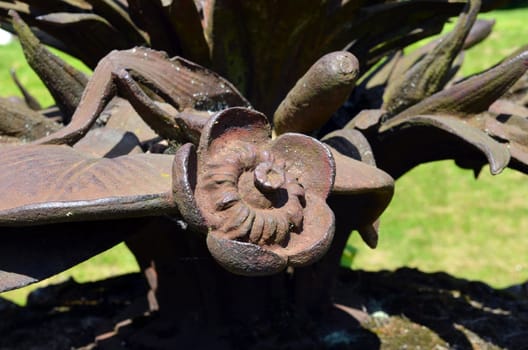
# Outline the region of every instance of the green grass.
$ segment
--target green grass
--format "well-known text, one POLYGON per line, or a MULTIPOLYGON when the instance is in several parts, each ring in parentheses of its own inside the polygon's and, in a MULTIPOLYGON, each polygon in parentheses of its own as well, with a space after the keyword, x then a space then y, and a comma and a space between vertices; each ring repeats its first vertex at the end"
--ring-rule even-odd
MULTIPOLYGON (((36 97, 43 107, 53 104, 53 99, 44 85, 33 70, 28 65, 25 61, 22 51, 18 42, 15 40, 9 44, 4 46, 0 46, 0 80, 3 84, 0 84, 0 97, 15 96, 23 97, 10 77, 9 71, 11 68, 15 69, 18 77, 22 84, 26 87, 28 91, 36 97)), ((52 49, 53 52, 69 62, 73 66, 87 74, 91 72, 83 63, 76 59, 57 50, 52 49)))
MULTIPOLYGON (((397 182, 395 198, 382 218, 379 247, 372 251, 362 243, 356 234, 352 235, 343 260, 353 268, 370 270, 393 269, 403 266, 417 267, 425 271, 445 271, 456 276, 485 281, 497 287, 502 287, 528 280, 528 200, 528 182, 524 175, 508 170, 494 178, 484 170, 479 179, 475 181, 471 172, 459 169, 450 161, 420 165, 397 182)), ((494 33, 486 41, 467 53, 462 73, 466 75, 486 69, 519 47, 528 43, 528 27, 524 24, 528 16, 528 8, 514 10, 498 11, 482 16, 497 19, 494 33)), ((49 283, 56 283, 72 277, 79 281, 88 281, 137 270, 137 265, 125 246, 122 244, 48 280, 23 289, 2 294, 2 296, 23 304, 28 293, 36 287, 49 283)), ((5 47, 0 47, 0 79, 3 83, 0 87, 0 96, 18 94, 8 75, 8 68, 13 64, 22 80, 44 105, 52 104, 51 97, 36 77, 25 64, 17 44, 13 43, 5 47)))
MULTIPOLYGON (((474 181, 471 171, 459 169, 451 160, 421 165, 402 177, 396 184, 395 196, 387 211, 382 216, 379 247, 375 250, 368 249, 356 234, 352 235, 343 263, 356 269, 375 270, 387 269, 392 270, 403 266, 416 267, 425 271, 444 271, 460 277, 484 281, 496 287, 502 287, 526 281, 528 276, 528 179, 522 174, 508 170, 497 176, 492 176, 484 169, 479 179, 474 181)), ((493 33, 485 41, 466 53, 461 75, 464 76, 485 70, 522 46, 528 44, 528 27, 526 23, 528 8, 497 11, 481 15, 482 18, 495 18, 496 22, 493 33)))
POLYGON ((498 288, 525 281, 528 279, 528 208, 528 179, 522 174, 509 170, 497 176, 492 176, 483 171, 479 179, 475 181, 471 172, 459 169, 450 160, 419 166, 397 181, 395 197, 382 218, 379 245, 375 251, 367 248, 356 234, 352 235, 348 244, 356 248, 352 268, 369 270, 394 269, 404 266, 416 267, 424 271, 444 271, 460 277, 488 282, 498 288))

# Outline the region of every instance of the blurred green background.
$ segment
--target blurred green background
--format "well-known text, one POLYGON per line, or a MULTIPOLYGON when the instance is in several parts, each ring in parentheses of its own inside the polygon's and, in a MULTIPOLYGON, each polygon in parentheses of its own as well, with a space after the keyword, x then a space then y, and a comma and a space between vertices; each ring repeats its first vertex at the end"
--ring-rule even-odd
MULTIPOLYGON (((508 170, 497 176, 491 176, 485 168, 477 181, 471 171, 459 169, 449 160, 419 166, 397 181, 394 199, 382 217, 379 247, 375 250, 367 249, 356 233, 352 235, 341 263, 352 268, 368 270, 395 269, 402 266, 415 267, 427 272, 444 271, 459 277, 486 282, 497 288, 528 281, 528 178, 521 174, 508 170)), ((497 22, 491 37, 467 53, 461 75, 467 75, 486 69, 521 46, 528 44, 528 7, 520 7, 483 14, 481 18, 495 18, 497 22)), ((48 280, 23 289, 2 294, 2 296, 23 304, 28 293, 35 288, 50 283, 56 283, 72 277, 79 281, 88 281, 138 270, 134 258, 122 244, 48 280)), ((24 85, 45 105, 52 104, 52 99, 36 76, 26 65, 18 43, 15 41, 8 45, 0 47, 0 96, 19 95, 9 76, 9 68, 14 67, 24 85)), ((88 72, 85 66, 68 57, 70 62, 88 72)))

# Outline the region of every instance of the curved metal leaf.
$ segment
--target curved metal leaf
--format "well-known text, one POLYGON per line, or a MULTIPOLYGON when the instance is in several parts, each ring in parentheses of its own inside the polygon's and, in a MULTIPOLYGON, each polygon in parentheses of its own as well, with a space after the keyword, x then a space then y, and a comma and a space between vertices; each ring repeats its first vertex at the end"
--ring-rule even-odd
POLYGON ((171 0, 169 1, 161 1, 165 13, 178 39, 181 51, 181 55, 203 66, 210 67, 211 64, 209 48, 206 42, 200 16, 194 0, 171 0))
POLYGON ((96 66, 99 60, 103 58, 109 52, 116 49, 127 49, 134 44, 129 42, 104 18, 95 14, 87 13, 71 13, 62 12, 58 13, 51 13, 35 17, 40 28, 63 41, 65 45, 71 48, 73 54, 80 59, 87 65, 92 68, 96 66))
MULTIPOLYGON (((224 76, 230 81, 241 91, 244 96, 248 96, 250 71, 249 64, 249 51, 248 46, 250 42, 248 36, 249 32, 245 31, 243 27, 244 15, 241 11, 241 6, 238 1, 224 0, 210 0, 204 9, 204 18, 203 22, 205 38, 209 46, 212 64, 212 68, 224 76)), ((257 109, 262 110, 262 108, 257 104, 257 109)), ((256 99, 252 99, 253 104, 256 99)))
POLYGON ((394 193, 394 181, 392 177, 383 171, 366 163, 356 160, 345 155, 330 146, 336 165, 336 176, 329 203, 335 213, 337 219, 336 234, 341 237, 348 237, 351 229, 357 229, 365 243, 372 248, 376 248, 378 237, 377 221, 390 202, 394 193))
POLYGON ((13 68, 10 69, 10 74, 13 81, 17 87, 24 98, 25 104, 32 110, 38 111, 38 110, 42 109, 41 105, 40 104, 36 98, 30 93, 20 81, 17 76, 16 72, 17 71, 13 68))
POLYGON ((140 45, 147 42, 146 35, 139 30, 139 29, 131 19, 126 7, 121 1, 111 0, 85 0, 91 4, 93 8, 93 12, 103 17, 110 22, 112 26, 125 36, 126 36, 132 45, 130 46, 140 45))
POLYGON ((484 40, 490 35, 495 24, 495 19, 486 20, 488 19, 477 19, 473 25, 464 43, 464 50, 467 50, 478 44, 484 40))
POLYGON ((372 149, 366 137, 358 130, 350 128, 343 129, 339 129, 324 136, 321 140, 335 149, 344 155, 372 166, 376 166, 375 160, 373 154, 372 149))
POLYGON ((402 129, 420 126, 434 127, 445 131, 460 139, 481 151, 487 157, 490 167, 490 172, 495 175, 499 173, 508 166, 510 159, 510 153, 507 145, 499 142, 495 140, 479 129, 455 117, 443 115, 418 115, 410 119, 399 125, 402 129))
POLYGON ((45 48, 31 31, 31 30, 16 12, 10 10, 10 14, 13 18, 13 25, 17 33, 27 61, 32 68, 36 72, 47 87, 64 116, 65 123, 69 121, 80 101, 84 89, 87 83, 88 79, 85 75, 45 48))
POLYGON ((463 117, 469 117, 487 110, 490 105, 507 91, 528 69, 528 50, 519 55, 498 65, 480 74, 471 77, 465 80, 439 92, 425 99, 384 122, 382 124, 380 128, 380 132, 388 130, 412 119, 417 115, 436 114, 440 114, 453 115, 463 117))
POLYGON ((528 174, 528 119, 513 115, 495 119, 489 118, 486 122, 486 129, 490 135, 496 137, 510 141, 509 142, 509 147, 512 159, 511 167, 528 174))
POLYGON ((60 129, 60 125, 26 106, 24 103, 15 103, 7 99, 0 99, 0 135, 14 137, 21 141, 32 141, 45 136, 60 129))
POLYGON ((484 115, 484 130, 493 137, 508 141, 512 159, 510 167, 528 174, 528 108, 517 105, 509 101, 505 101, 499 100, 490 107, 491 111, 500 114, 496 116, 484 115))
POLYGON ((138 137, 132 133, 127 131, 105 127, 103 128, 95 128, 91 130, 79 141, 72 147, 76 150, 87 155, 100 158, 114 158, 128 154, 139 153, 143 153, 138 137))
POLYGON ((420 101, 438 91, 446 84, 449 78, 449 72, 454 61, 463 47, 465 41, 475 21, 480 8, 481 0, 469 0, 454 29, 435 44, 434 48, 427 52, 424 57, 415 64, 404 74, 400 75, 386 87, 384 98, 384 108, 391 114, 395 114, 408 107, 420 101))
POLYGON ((353 21, 349 20, 342 28, 340 35, 341 40, 348 39, 348 49, 358 57, 364 70, 366 70, 391 51, 402 48, 416 41, 439 32, 448 18, 459 14, 464 4, 438 0, 427 0, 425 1, 390 1, 384 4, 376 4, 364 6, 353 21), (351 38, 357 38, 354 42, 351 38))
POLYGON ((101 114, 99 118, 103 118, 108 119, 105 125, 107 127, 131 132, 138 138, 141 143, 154 140, 158 136, 145 122, 128 101, 122 98, 116 97, 110 102, 101 114))
POLYGON ((162 3, 167 1, 155 0, 128 0, 128 10, 133 21, 142 29, 148 33, 150 46, 166 52, 171 56, 182 55, 177 36, 164 12, 162 3))
MULTIPOLYGON (((72 122, 58 132, 38 141, 39 143, 62 144, 74 144, 88 131, 104 108, 120 89, 134 100, 142 99, 150 104, 156 112, 167 117, 164 121, 167 126, 175 128, 175 122, 171 121, 167 113, 154 100, 146 99, 146 92, 142 92, 136 81, 142 84, 151 94, 155 94, 169 104, 172 110, 182 111, 187 108, 200 110, 213 111, 221 110, 231 106, 248 106, 248 102, 230 83, 212 71, 179 57, 169 59, 164 53, 144 48, 136 48, 125 51, 114 51, 101 60, 88 84, 81 101, 83 108, 78 108, 72 118, 72 122)), ((176 128, 172 134, 178 134, 176 128)), ((143 102, 141 106, 147 107, 143 102)))
POLYGON ((68 222, 142 216, 154 216, 166 213, 178 213, 172 200, 171 179, 172 156, 139 154, 109 159, 88 157, 66 146, 31 146, 6 146, 0 148, 0 226, 24 226, 58 222, 68 222))

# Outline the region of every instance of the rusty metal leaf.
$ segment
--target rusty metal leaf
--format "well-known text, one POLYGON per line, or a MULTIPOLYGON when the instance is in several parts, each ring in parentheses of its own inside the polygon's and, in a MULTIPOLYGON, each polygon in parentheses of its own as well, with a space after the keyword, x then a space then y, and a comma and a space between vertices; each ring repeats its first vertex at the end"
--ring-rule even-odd
MULTIPOLYGON (((389 71, 390 75, 388 79, 391 83, 394 79, 403 75, 415 64, 425 57, 425 55, 437 46, 439 41, 444 39, 442 37, 422 46, 408 54, 399 56, 392 59, 396 61, 393 69, 389 71)), ((463 46, 463 50, 467 50, 479 43, 489 36, 495 23, 494 20, 477 19, 477 18, 467 36, 463 46)), ((369 82, 370 87, 375 86, 375 84, 369 82)), ((381 82, 387 82, 384 78, 381 82)))
MULTIPOLYGON (((204 20, 203 24, 205 37, 210 49, 212 68, 224 76, 230 81, 241 91, 244 96, 247 96, 250 88, 249 78, 251 74, 249 62, 249 51, 248 47, 249 42, 248 33, 244 30, 242 22, 245 16, 241 12, 239 1, 227 0, 213 0, 208 2, 204 10, 204 20)), ((257 104, 258 110, 264 110, 257 104)), ((251 101, 254 103, 255 99, 251 101)))
POLYGON ((138 139, 135 134, 127 131, 115 129, 108 127, 96 128, 91 130, 78 142, 73 147, 74 149, 84 154, 98 158, 113 158, 134 153, 143 153, 138 139))
POLYGON ((384 108, 391 114, 395 114, 440 90, 449 80, 449 72, 454 61, 463 47, 465 41, 475 21, 480 8, 481 0, 470 0, 467 4, 458 21, 454 29, 440 40, 436 42, 435 46, 405 73, 398 76, 387 86, 384 96, 384 108))
POLYGON ((29 4, 33 7, 36 7, 42 10, 48 11, 57 9, 64 10, 69 10, 73 8, 78 9, 86 10, 90 10, 91 8, 90 4, 85 0, 49 0, 45 1, 35 0, 24 0, 24 2, 29 4))
POLYGON ((60 125, 21 103, 15 103, 7 99, 0 99, 0 135, 6 136, 15 137, 21 141, 32 141, 43 137, 60 129, 60 125))
POLYGON ((42 15, 35 18, 40 28, 63 41, 66 46, 70 48, 69 52, 83 61, 89 67, 94 68, 101 59, 109 52, 116 49, 129 49, 132 44, 125 39, 116 28, 115 28, 104 18, 95 14, 87 13, 72 13, 61 12, 57 13, 51 13, 42 15), (61 32, 68 35, 61 35, 61 32))
POLYGON ((399 125, 402 128, 409 128, 419 126, 425 126, 437 128, 445 131, 457 137, 478 149, 487 157, 490 168, 490 172, 495 175, 499 173, 508 166, 510 159, 510 153, 506 144, 498 142, 479 129, 468 123, 455 117, 444 115, 419 115, 412 118, 399 125))
MULTIPOLYGON (((337 146, 342 146, 339 151, 330 146, 336 165, 336 176, 329 203, 335 213, 338 223, 336 235, 347 237, 352 229, 358 230, 365 243, 372 248, 376 247, 378 240, 378 234, 379 218, 390 202, 394 193, 394 181, 391 176, 376 167, 354 159, 340 152, 343 150, 347 152, 351 146, 341 142, 337 146)), ((340 135, 352 140, 357 139, 357 135, 352 135, 348 133, 340 135)))
POLYGON ((178 39, 181 51, 181 55, 203 66, 210 67, 211 63, 209 49, 205 37, 199 13, 194 0, 172 0, 170 1, 162 1, 165 13, 178 39))
MULTIPOLYGON (((352 195, 368 193, 379 195, 383 195, 387 198, 383 202, 389 202, 394 190, 394 181, 391 176, 371 165, 354 159, 344 155, 338 151, 331 147, 332 153, 336 162, 336 173, 335 182, 332 189, 332 194, 341 195, 352 195)), ((387 206, 385 205, 383 209, 387 206)))
POLYGON ((354 21, 345 22, 335 43, 348 39, 349 48, 359 59, 363 69, 367 69, 391 51, 402 48, 420 39, 440 32, 446 19, 459 14, 462 7, 460 3, 452 3, 441 0, 431 0, 427 1, 415 1, 395 2, 391 1, 383 4, 374 4, 361 9, 354 21), (351 41, 352 37, 357 40, 351 41))
POLYGON ((159 136, 146 124, 138 113, 134 109, 129 102, 122 98, 116 97, 108 104, 99 117, 107 120, 105 124, 106 127, 132 132, 141 142, 152 141, 159 136))
POLYGON ((346 156, 373 166, 377 166, 376 165, 372 149, 367 139, 361 131, 350 128, 345 128, 334 131, 324 136, 321 140, 322 141, 336 150, 340 153, 346 156))
POLYGON ((0 187, 0 226, 23 226, 59 222, 67 222, 126 217, 160 215, 164 213, 175 213, 177 210, 171 199, 171 177, 172 157, 164 155, 149 155, 139 154, 109 159, 88 157, 66 146, 5 146, 0 148, 0 187))
POLYGON ((178 37, 165 13, 161 0, 128 0, 128 10, 133 21, 142 29, 148 33, 150 46, 166 52, 171 56, 180 55, 182 54, 179 43, 178 37))
POLYGON ((410 120, 418 115, 435 114, 453 115, 462 117, 470 117, 479 113, 486 111, 491 104, 500 97, 528 70, 528 50, 519 55, 496 66, 480 74, 471 77, 431 96, 383 122, 380 128, 380 132, 386 131, 410 120))
POLYGON ((90 4, 83 0, 54 0, 48 1, 32 0, 16 1, 9 0, 11 1, 0 1, 0 9, 5 10, 13 10, 27 14, 41 15, 42 14, 51 12, 74 11, 83 11, 90 10, 91 8, 90 4))
POLYGON ((40 104, 36 98, 30 93, 20 81, 17 76, 16 71, 13 67, 11 70, 10 68, 10 74, 13 81, 23 96, 26 104, 30 109, 37 111, 43 108, 41 106, 40 104))
MULTIPOLYGON (((119 87, 117 79, 131 76, 153 93, 179 111, 183 111, 187 108, 200 110, 215 111, 232 106, 246 106, 250 105, 230 83, 215 73, 198 65, 178 57, 169 60, 164 53, 144 48, 135 48, 130 50, 112 52, 99 63, 94 73, 94 77, 90 80, 82 99, 83 108, 78 108, 72 118, 72 122, 58 132, 40 140, 39 143, 74 144, 88 131, 106 105, 116 94, 119 87)), ((133 90, 128 90, 129 97, 145 98, 145 96, 136 94, 133 90)))
POLYGON ((84 74, 73 67, 57 56, 53 54, 43 45, 39 41, 27 25, 16 12, 10 12, 13 18, 13 24, 17 33, 27 61, 47 87, 63 114, 63 118, 66 123, 69 121, 80 101, 84 89, 87 83, 88 79, 84 74))
POLYGON ((484 119, 482 126, 486 132, 493 137, 508 141, 512 159, 510 167, 528 174, 528 108, 516 104, 510 101, 504 100, 498 100, 490 107, 490 111, 499 114, 495 115, 486 114, 480 117, 484 119))
POLYGON ((484 40, 490 35, 495 24, 495 19, 477 19, 473 25, 464 43, 464 50, 467 50, 478 44, 484 40))
POLYGON ((528 119, 525 117, 521 117, 514 115, 495 118, 497 119, 488 118, 486 121, 486 130, 490 135, 504 140, 508 140, 509 144, 509 149, 511 154, 512 160, 510 167, 514 168, 528 174, 528 119))
POLYGON ((93 12, 103 17, 110 22, 112 26, 125 36, 131 44, 130 46, 140 45, 146 43, 148 38, 141 31, 131 19, 126 7, 119 1, 113 0, 85 0, 93 6, 93 12))

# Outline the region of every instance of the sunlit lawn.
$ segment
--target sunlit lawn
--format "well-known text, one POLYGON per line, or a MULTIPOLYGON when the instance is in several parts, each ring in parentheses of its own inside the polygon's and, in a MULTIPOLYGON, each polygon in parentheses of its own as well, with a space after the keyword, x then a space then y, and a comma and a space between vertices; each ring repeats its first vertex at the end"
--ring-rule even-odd
MULTIPOLYGON (((502 287, 528 280, 528 180, 522 174, 507 170, 503 174, 493 177, 484 169, 479 179, 475 181, 471 172, 457 168, 452 162, 446 161, 419 166, 397 182, 394 200, 382 218, 380 244, 376 250, 370 250, 353 234, 344 262, 353 268, 370 270, 393 269, 403 266, 416 267, 425 271, 445 271, 456 276, 485 281, 497 287, 502 287)), ((527 9, 492 12, 482 17, 497 19, 494 32, 488 40, 467 53, 463 73, 468 74, 487 68, 520 46, 528 44, 527 9)), ((53 278, 52 281, 60 281, 72 276, 77 280, 84 281, 102 278, 114 274, 138 270, 133 258, 122 244, 121 245, 53 278)), ((7 71, 12 61, 23 81, 46 104, 51 103, 51 99, 27 69, 15 44, 4 48, 0 48, 0 79, 3 83, 0 87, 0 95, 4 96, 17 93, 14 85, 9 83, 7 71)), ((29 288, 2 295, 23 303, 29 288)))

